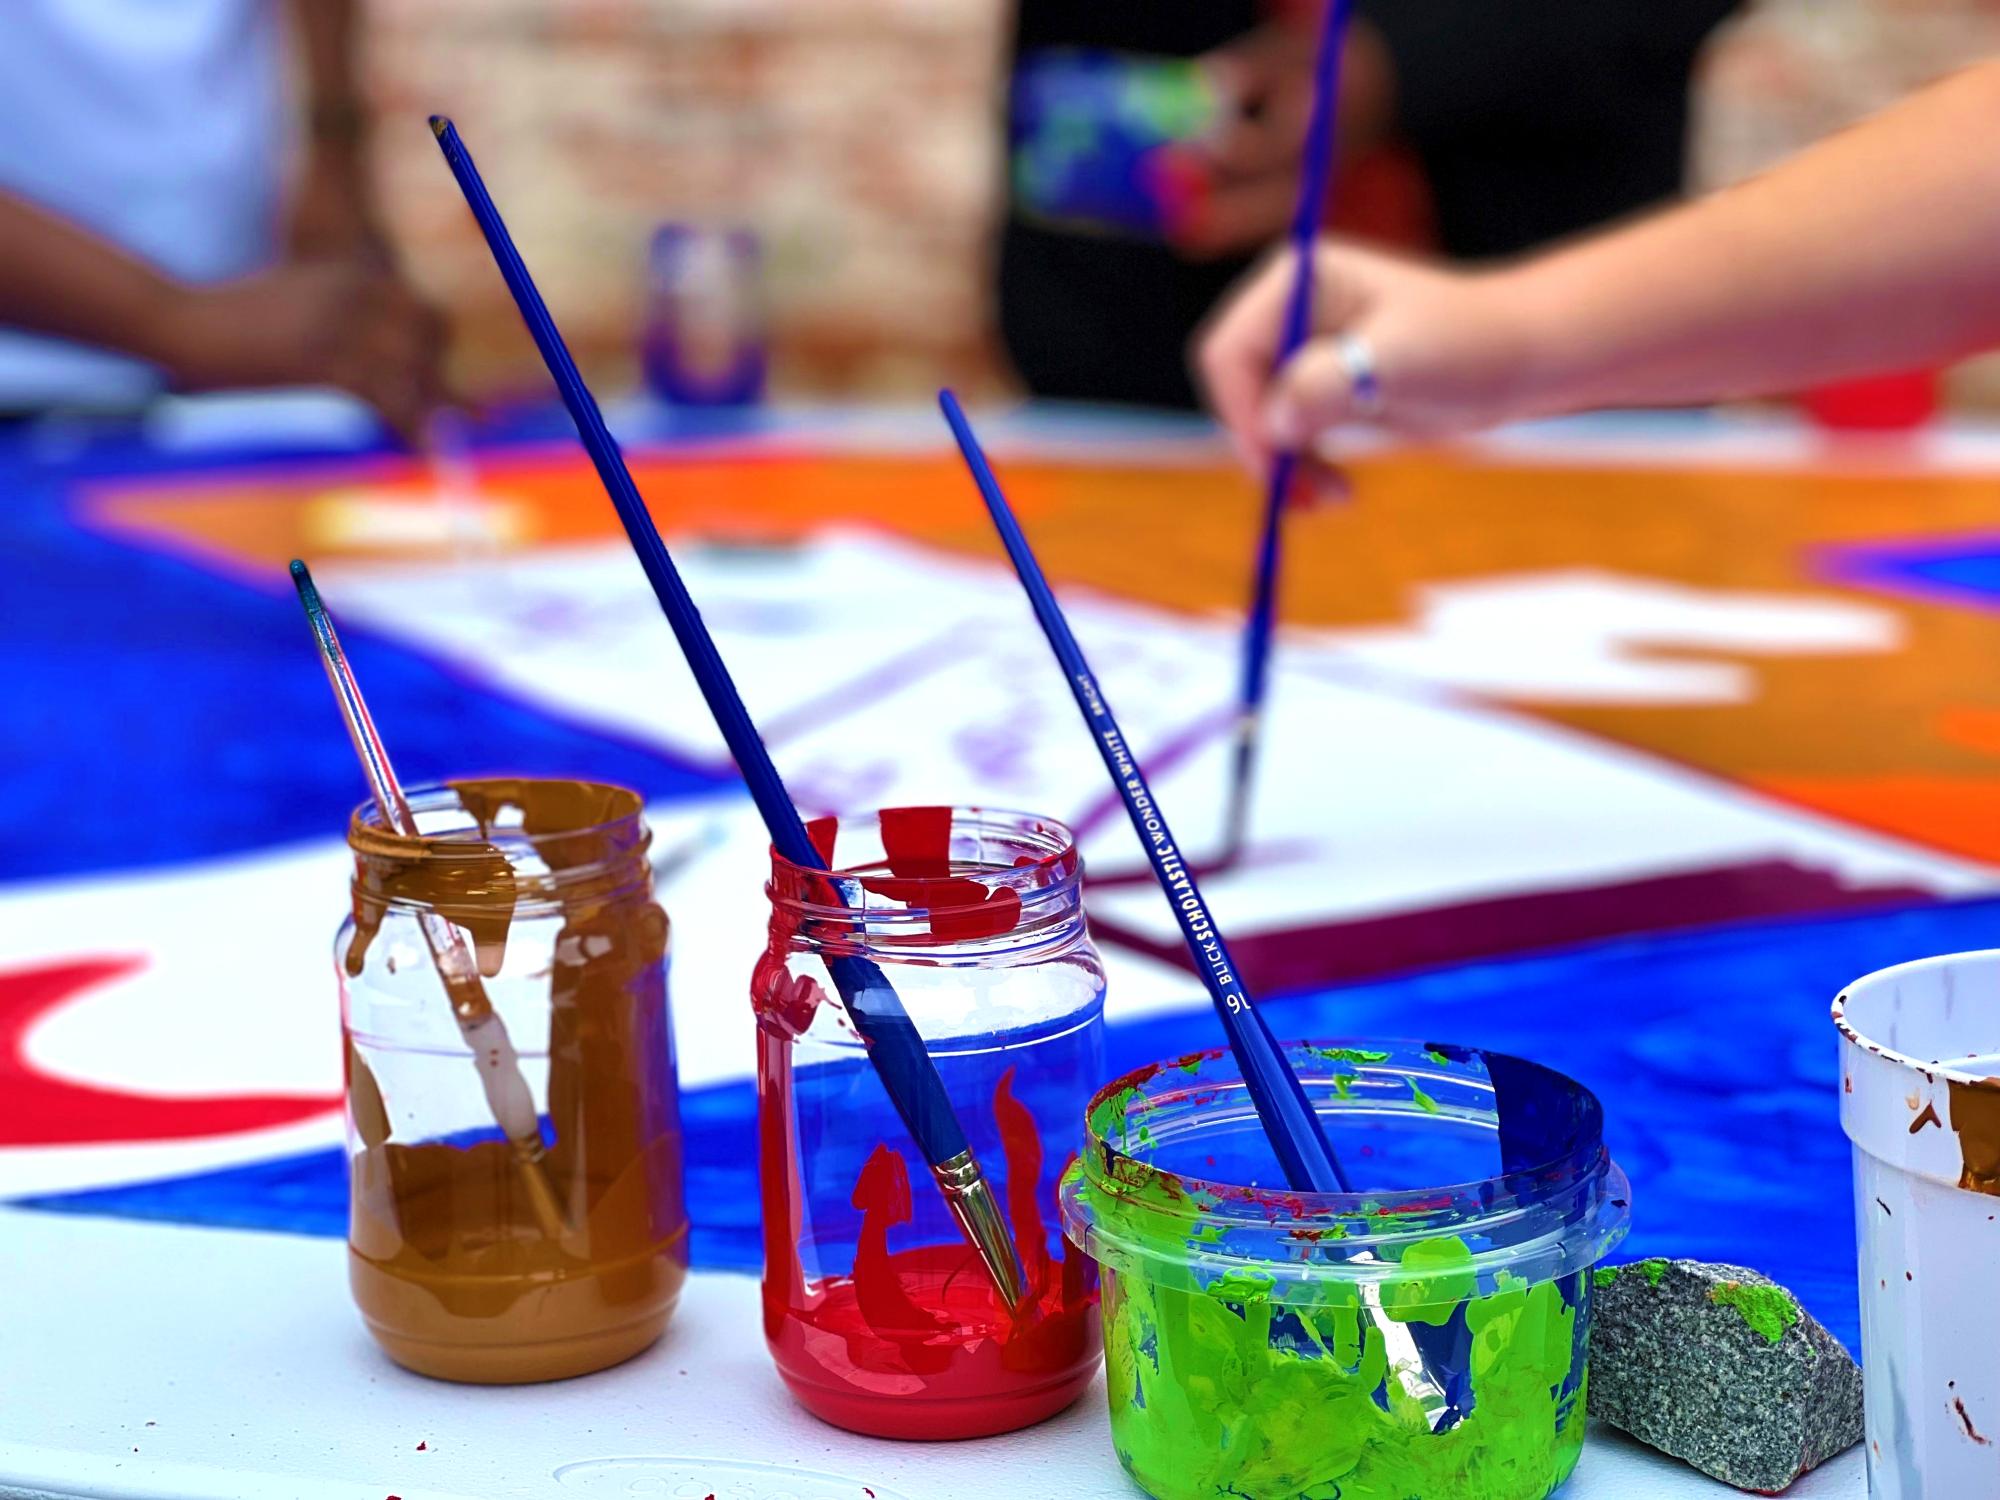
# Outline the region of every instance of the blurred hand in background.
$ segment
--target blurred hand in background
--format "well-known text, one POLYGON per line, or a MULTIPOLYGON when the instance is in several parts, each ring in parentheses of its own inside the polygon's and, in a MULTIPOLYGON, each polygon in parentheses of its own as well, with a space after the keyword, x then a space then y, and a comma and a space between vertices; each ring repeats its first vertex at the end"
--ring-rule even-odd
MULTIPOLYGON (((1285 235, 1295 210, 1312 104, 1316 17, 1310 14, 1266 21, 1244 36, 1210 51, 1200 60, 1222 106, 1222 119, 1196 150, 1211 170, 1210 186, 1193 212, 1169 232, 1170 244, 1188 258, 1198 260, 1257 252, 1285 235)), ((1381 143, 1393 125, 1394 65, 1378 30, 1364 20, 1352 21, 1342 52, 1336 140, 1343 157, 1350 158, 1381 143)))
POLYGON ((2000 283, 1992 248, 2000 239, 2000 161, 1989 147, 2000 112, 2000 60, 1970 67, 1740 185, 1575 242, 1488 269, 1457 270, 1402 260, 1337 241, 1314 251, 1313 337, 1283 368, 1272 371, 1294 261, 1276 256, 1236 291, 1197 343, 1199 368, 1212 403, 1253 472, 1262 473, 1274 449, 1301 450, 1347 422, 1430 436, 1597 407, 1679 405, 1785 392, 1887 371, 1930 368, 2000 345, 2000 283))

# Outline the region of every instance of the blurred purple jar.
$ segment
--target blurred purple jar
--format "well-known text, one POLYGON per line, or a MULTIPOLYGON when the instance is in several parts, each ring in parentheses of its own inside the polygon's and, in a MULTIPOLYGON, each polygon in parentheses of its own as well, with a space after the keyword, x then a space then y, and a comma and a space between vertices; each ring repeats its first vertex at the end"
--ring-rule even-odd
POLYGON ((752 405, 762 399, 769 362, 761 293, 762 251, 752 230, 668 222, 656 230, 649 255, 646 314, 641 353, 645 381, 652 394, 674 405, 711 407, 752 405))

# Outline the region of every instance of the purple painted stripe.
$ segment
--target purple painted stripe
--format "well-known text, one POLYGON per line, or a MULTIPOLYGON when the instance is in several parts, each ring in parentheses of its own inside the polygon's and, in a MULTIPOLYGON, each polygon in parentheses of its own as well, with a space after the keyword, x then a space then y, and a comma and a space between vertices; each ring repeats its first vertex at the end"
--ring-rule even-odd
MULTIPOLYGON (((1235 711, 1232 706, 1211 709, 1168 736, 1148 754, 1135 757, 1149 780, 1155 779, 1173 769, 1220 736, 1235 722, 1235 711)), ((1116 785, 1086 805, 1079 815, 1070 821, 1070 827, 1078 842, 1105 822, 1123 811, 1124 803, 1116 785)))
MULTIPOLYGON (((1732 865, 1593 887, 1550 890, 1377 917, 1256 933, 1233 932, 1230 946, 1254 993, 1274 993, 1470 960, 1555 948, 1605 938, 1683 929, 1745 919, 1793 916, 1936 901, 1936 893, 1908 885, 1851 886, 1831 872, 1776 860, 1732 865)), ((1090 924, 1095 937, 1185 968, 1192 968, 1178 939, 1156 939, 1091 911, 1090 924)))
POLYGON ((774 747, 827 723, 847 716, 937 672, 961 664, 966 658, 960 649, 967 634, 977 629, 977 622, 967 622, 889 658, 865 672, 765 719, 762 736, 767 746, 774 747))

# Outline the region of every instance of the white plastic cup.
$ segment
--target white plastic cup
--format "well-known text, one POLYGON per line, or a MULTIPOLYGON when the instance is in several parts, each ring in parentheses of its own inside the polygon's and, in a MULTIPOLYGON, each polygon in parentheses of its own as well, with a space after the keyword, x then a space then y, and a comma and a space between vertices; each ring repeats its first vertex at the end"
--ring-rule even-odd
POLYGON ((1833 1004, 1833 1018, 1842 1035, 1842 1124, 1853 1145, 1869 1486, 1873 1500, 1965 1500, 2000 1496, 2000 1192, 2000 949, 1926 959, 1878 971, 1854 982, 1833 1004))

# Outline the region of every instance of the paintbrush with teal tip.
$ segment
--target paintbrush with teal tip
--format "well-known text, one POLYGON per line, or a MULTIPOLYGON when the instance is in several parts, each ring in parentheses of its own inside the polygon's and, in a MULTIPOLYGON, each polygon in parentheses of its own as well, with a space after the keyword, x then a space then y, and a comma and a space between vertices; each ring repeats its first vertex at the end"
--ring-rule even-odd
MULTIPOLYGON (((422 910, 417 920, 466 1045, 472 1050, 490 1110, 513 1151, 531 1209, 544 1232, 559 1239, 568 1229, 545 1170, 545 1152, 536 1106, 505 1025, 486 993, 471 946, 456 925, 436 910, 422 910)), ((422 834, 396 776, 338 636, 305 563, 295 558, 290 564, 291 576, 314 636, 324 668, 384 828, 414 841, 422 834)))

